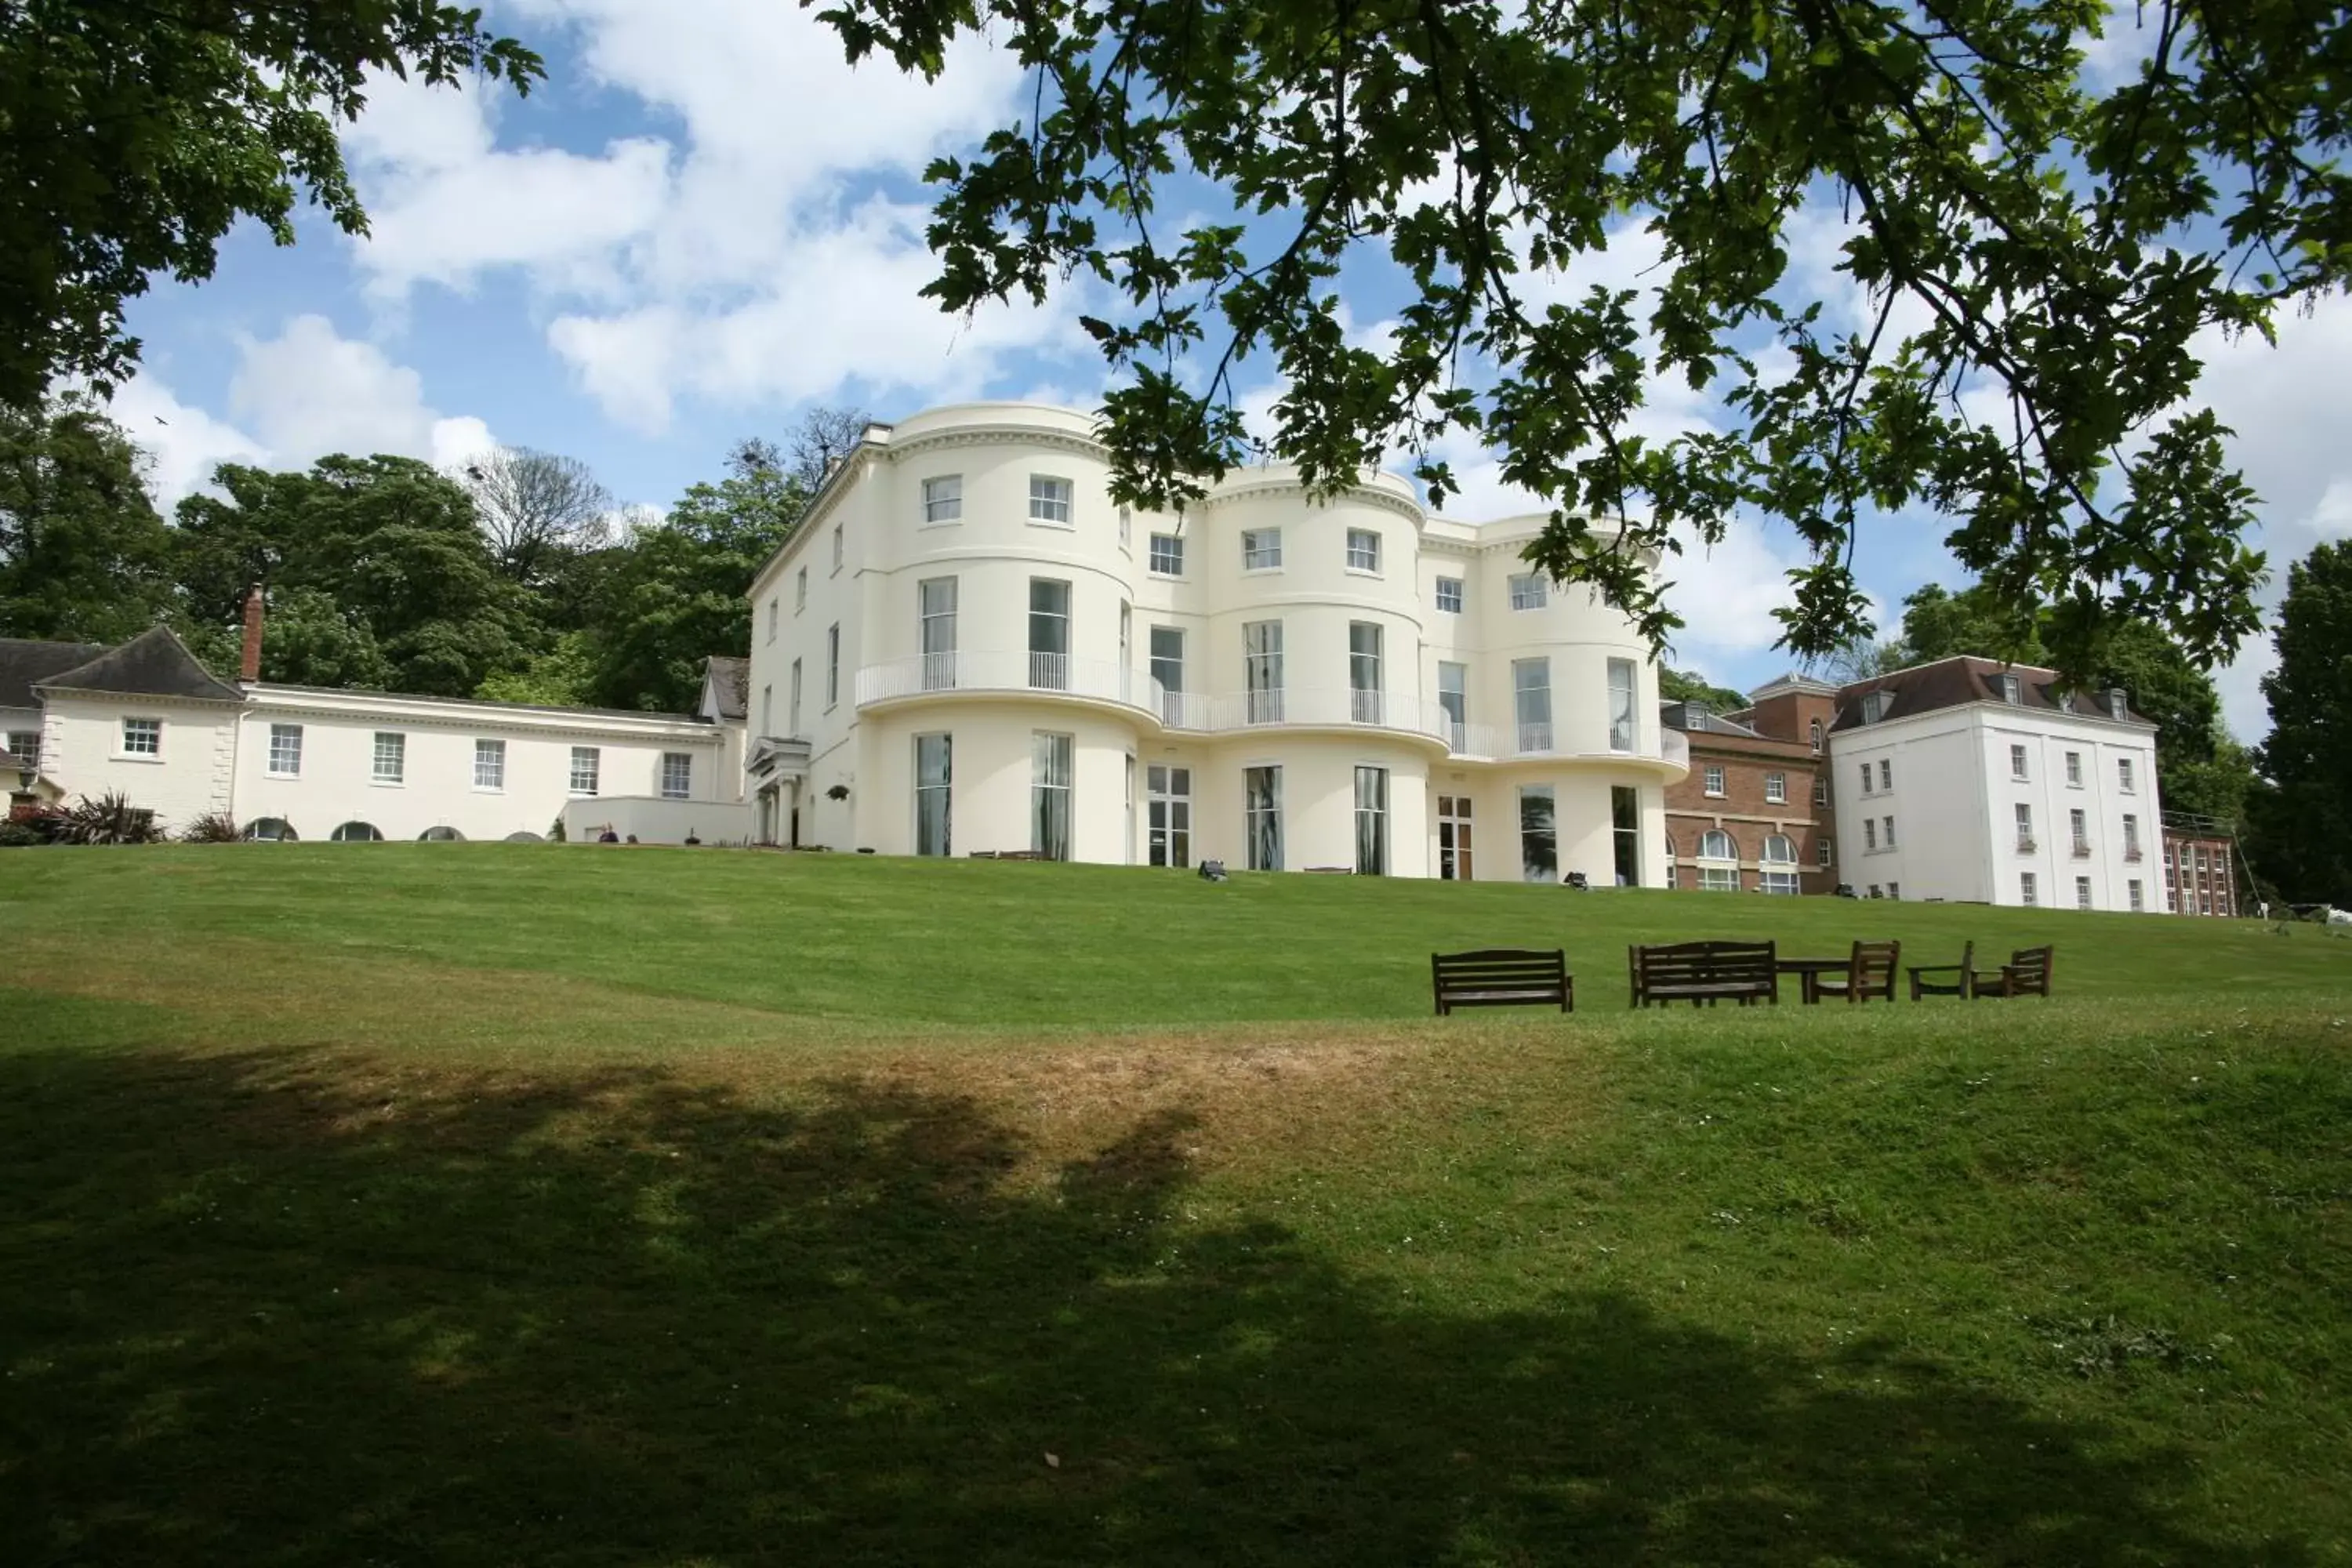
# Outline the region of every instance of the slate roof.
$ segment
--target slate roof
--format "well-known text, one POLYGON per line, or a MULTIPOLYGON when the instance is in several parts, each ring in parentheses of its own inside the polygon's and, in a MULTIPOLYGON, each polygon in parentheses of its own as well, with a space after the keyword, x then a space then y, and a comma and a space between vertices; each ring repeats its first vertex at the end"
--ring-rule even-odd
POLYGON ((102 650, 84 662, 38 679, 36 684, 50 689, 166 697, 232 702, 244 701, 241 690, 213 677, 168 627, 155 626, 111 650, 102 650))
MULTIPOLYGON (((1974 656, 1958 656, 1843 686, 1832 732, 1847 732, 1864 727, 1861 698, 1874 691, 1887 691, 1892 697, 1879 722, 1975 702, 2001 702, 1993 677, 2005 673, 2019 679, 2021 709, 2043 712, 2064 712, 2101 720, 2108 720, 2104 692, 2078 691, 2071 710, 2061 700, 2065 689, 2054 670, 1974 656)), ((2153 728, 2155 722, 2126 707, 2129 721, 2153 728)))
POLYGON ((36 709, 40 705, 32 686, 93 660, 107 651, 106 645, 77 642, 0 638, 0 708, 36 709))
POLYGON ((717 690, 720 720, 741 721, 747 718, 750 668, 750 658, 730 656, 709 656, 706 662, 706 688, 717 690))
POLYGON ((1704 706, 1683 701, 1662 704, 1660 710, 1661 721, 1665 726, 1686 732, 1709 732, 1746 739, 1769 739, 1755 730, 1716 713, 1704 706))

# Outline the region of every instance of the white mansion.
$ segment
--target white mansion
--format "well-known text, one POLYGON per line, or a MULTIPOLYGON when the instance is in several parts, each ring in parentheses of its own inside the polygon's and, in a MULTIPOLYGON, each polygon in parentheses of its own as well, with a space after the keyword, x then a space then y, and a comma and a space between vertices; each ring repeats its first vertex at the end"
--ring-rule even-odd
POLYGON ((1687 771, 1685 739, 1660 727, 1654 665, 1630 622, 1584 589, 1554 585, 1520 559, 1540 520, 1470 526, 1426 514, 1405 481, 1379 474, 1328 502, 1310 501, 1294 470, 1257 467, 1234 473, 1179 517, 1129 511, 1108 499, 1108 455, 1080 412, 1021 404, 937 408, 892 426, 873 426, 831 477, 804 522, 754 581, 748 766, 760 839, 899 855, 1025 854, 1099 863, 1340 870, 1372 874, 1664 886, 1663 786, 1687 771))

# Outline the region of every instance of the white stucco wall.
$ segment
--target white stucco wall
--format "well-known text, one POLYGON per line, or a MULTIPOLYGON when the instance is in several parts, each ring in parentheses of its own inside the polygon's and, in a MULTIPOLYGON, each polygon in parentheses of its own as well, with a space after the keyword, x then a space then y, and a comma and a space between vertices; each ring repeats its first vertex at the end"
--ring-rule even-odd
POLYGON ((179 831, 199 816, 232 808, 238 708, 233 704, 145 697, 58 694, 47 699, 43 718, 43 771, 70 796, 96 796, 117 790, 134 805, 152 809, 167 831, 179 831), (160 752, 152 757, 128 754, 121 750, 124 719, 159 720, 163 727, 160 752))

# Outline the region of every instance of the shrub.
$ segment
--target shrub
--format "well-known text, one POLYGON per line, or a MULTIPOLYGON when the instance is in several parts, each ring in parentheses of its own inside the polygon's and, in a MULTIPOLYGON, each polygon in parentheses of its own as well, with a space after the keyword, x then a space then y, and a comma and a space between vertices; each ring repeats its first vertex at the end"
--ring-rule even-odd
POLYGON ((0 819, 0 848, 38 846, 48 842, 48 834, 36 817, 0 819))
POLYGON ((177 836, 180 841, 185 843, 226 843, 237 841, 241 836, 234 817, 223 811, 202 814, 191 821, 177 836))
POLYGON ((66 810, 58 820, 53 835, 58 842, 82 845, 122 845, 163 842, 165 836, 152 809, 133 806, 121 792, 110 791, 95 799, 84 795, 66 810))

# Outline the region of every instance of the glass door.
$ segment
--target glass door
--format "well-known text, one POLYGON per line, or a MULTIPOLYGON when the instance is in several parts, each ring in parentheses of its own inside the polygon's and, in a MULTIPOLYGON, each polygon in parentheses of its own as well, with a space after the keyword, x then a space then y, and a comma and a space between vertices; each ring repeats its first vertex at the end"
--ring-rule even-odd
POLYGON ((1190 867, 1191 769, 1154 764, 1147 772, 1148 864, 1181 869, 1190 867))
POLYGON ((1470 797, 1441 795, 1438 800, 1439 873, 1441 879, 1473 880, 1473 808, 1470 797))

